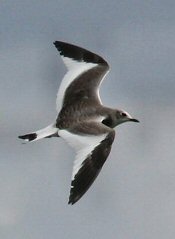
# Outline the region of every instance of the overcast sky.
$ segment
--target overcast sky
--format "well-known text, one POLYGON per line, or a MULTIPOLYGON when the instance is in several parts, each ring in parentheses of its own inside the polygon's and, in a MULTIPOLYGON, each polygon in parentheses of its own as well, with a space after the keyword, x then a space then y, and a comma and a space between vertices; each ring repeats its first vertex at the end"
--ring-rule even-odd
POLYGON ((152 0, 136 0, 58 1, 32 0, 28 1, 16 0, 0 0, 0 7, 0 155, 0 238, 7 239, 49 239, 53 238, 100 239, 112 238, 123 239, 173 239, 175 234, 175 136, 174 120, 175 116, 175 69, 174 65, 175 53, 175 1, 152 0), (123 109, 140 120, 140 124, 129 124, 122 125, 117 128, 116 138, 110 155, 102 171, 93 185, 80 201, 73 206, 67 204, 68 200, 74 153, 62 139, 47 139, 24 145, 18 140, 16 136, 47 126, 56 118, 55 102, 57 90, 66 69, 53 43, 56 40, 66 41, 83 47, 95 52, 105 58, 110 63, 110 71, 101 87, 101 98, 105 105, 123 109))

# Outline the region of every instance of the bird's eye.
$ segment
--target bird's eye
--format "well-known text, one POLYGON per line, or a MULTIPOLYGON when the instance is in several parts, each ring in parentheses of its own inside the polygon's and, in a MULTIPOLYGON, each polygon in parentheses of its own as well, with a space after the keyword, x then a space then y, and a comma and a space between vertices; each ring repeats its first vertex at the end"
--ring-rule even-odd
POLYGON ((123 112, 122 111, 121 116, 126 117, 127 115, 127 114, 123 112))

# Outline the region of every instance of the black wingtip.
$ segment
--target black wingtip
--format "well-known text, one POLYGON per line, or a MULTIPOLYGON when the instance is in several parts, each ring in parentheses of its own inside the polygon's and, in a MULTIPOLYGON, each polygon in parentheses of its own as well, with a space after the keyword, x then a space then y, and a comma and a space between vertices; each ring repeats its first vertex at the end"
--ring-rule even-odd
POLYGON ((76 201, 76 199, 74 195, 73 195, 71 191, 70 190, 70 194, 68 203, 69 205, 73 205, 78 201, 78 197, 76 201))
POLYGON ((28 141, 32 141, 37 138, 37 134, 35 133, 30 133, 32 134, 21 135, 23 136, 18 136, 18 138, 28 141))
POLYGON ((57 50, 61 51, 62 48, 68 46, 72 45, 71 44, 61 41, 55 41, 53 42, 54 46, 58 49, 57 50))
POLYGON ((102 64, 106 64, 104 65, 108 66, 108 63, 100 56, 84 48, 68 43, 61 41, 55 41, 53 43, 57 49, 59 51, 60 55, 71 58, 77 61, 83 61, 89 63, 102 64))
POLYGON ((75 203, 69 200, 68 203, 69 205, 73 205, 75 203))
MULTIPOLYGON (((84 195, 85 191, 82 192, 81 190, 79 191, 78 189, 80 188, 75 187, 74 183, 76 183, 76 180, 73 180, 71 183, 71 188, 69 198, 68 204, 73 205, 80 200, 83 195, 84 195)), ((81 187, 81 183, 79 181, 78 185, 81 187)))
POLYGON ((56 41, 52 43, 56 46, 54 47, 56 47, 58 41, 56 41))
POLYGON ((74 205, 79 199, 79 198, 76 200, 70 197, 68 203, 70 205, 74 205))

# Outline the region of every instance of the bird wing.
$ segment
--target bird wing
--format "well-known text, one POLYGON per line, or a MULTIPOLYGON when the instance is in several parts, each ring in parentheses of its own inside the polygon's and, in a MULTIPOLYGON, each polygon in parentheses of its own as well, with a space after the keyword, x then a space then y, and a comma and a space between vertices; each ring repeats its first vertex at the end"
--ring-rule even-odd
POLYGON ((77 46, 60 41, 56 41, 54 44, 61 56, 68 70, 63 79, 58 90, 56 102, 57 107, 57 111, 60 112, 61 108, 66 105, 69 105, 81 100, 90 100, 96 103, 101 103, 99 95, 99 88, 100 84, 105 76, 109 70, 108 63, 101 57, 87 50, 77 46))
POLYGON ((92 184, 98 175, 110 152, 111 148, 115 135, 115 131, 100 123, 94 122, 84 122, 70 129, 66 130, 60 130, 59 134, 63 139, 67 141, 70 146, 76 151, 76 157, 74 163, 72 175, 72 179, 70 192, 69 203, 73 204, 79 200, 86 192, 92 184))

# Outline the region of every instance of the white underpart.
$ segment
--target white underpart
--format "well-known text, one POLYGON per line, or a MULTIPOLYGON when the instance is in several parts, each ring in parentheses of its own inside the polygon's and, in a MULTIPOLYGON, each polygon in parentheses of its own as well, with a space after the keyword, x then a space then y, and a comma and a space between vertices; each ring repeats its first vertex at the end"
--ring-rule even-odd
POLYGON ((61 56, 63 60, 63 61, 68 69, 68 71, 65 75, 62 81, 58 90, 56 102, 56 107, 58 114, 62 107, 63 101, 63 100, 65 92, 68 87, 75 79, 77 77, 88 70, 93 68, 98 65, 94 63, 79 62, 74 60, 70 58, 61 56))
MULTIPOLYGON (((37 135, 36 139, 35 139, 30 142, 36 141, 38 140, 46 137, 57 133, 58 132, 58 128, 55 127, 54 124, 52 124, 44 128, 37 131, 31 133, 36 133, 37 135)), ((25 139, 25 141, 30 141, 27 139, 25 139)))
POLYGON ((91 155, 92 151, 106 138, 107 134, 102 134, 97 136, 95 135, 84 135, 84 136, 76 134, 71 133, 66 130, 60 130, 59 132, 59 136, 63 138, 75 151, 76 153, 76 157, 74 163, 72 175, 72 180, 74 180, 75 176, 78 172, 81 167, 83 162, 87 157, 87 156, 91 155))

